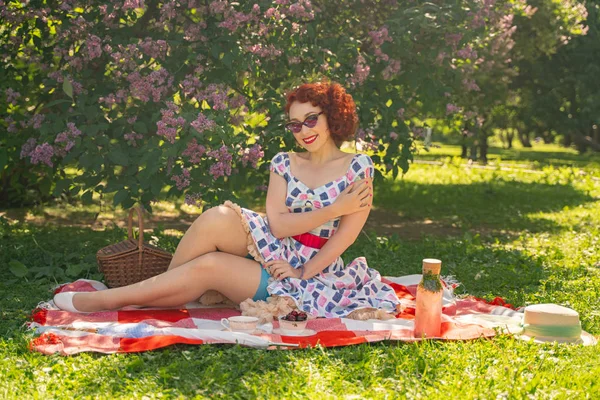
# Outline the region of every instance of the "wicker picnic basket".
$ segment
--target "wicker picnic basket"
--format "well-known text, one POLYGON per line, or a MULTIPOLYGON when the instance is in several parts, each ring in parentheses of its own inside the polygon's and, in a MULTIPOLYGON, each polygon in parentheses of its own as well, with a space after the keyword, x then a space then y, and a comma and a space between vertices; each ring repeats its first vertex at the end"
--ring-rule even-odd
POLYGON ((100 249, 97 253, 97 259, 99 271, 104 274, 105 280, 108 287, 120 287, 139 282, 162 273, 166 271, 170 263, 172 256, 171 254, 147 243, 143 241, 143 225, 142 210, 138 207, 129 210, 128 225, 128 240, 123 241, 100 249), (133 235, 132 220, 134 209, 138 215, 139 232, 137 241, 133 235))

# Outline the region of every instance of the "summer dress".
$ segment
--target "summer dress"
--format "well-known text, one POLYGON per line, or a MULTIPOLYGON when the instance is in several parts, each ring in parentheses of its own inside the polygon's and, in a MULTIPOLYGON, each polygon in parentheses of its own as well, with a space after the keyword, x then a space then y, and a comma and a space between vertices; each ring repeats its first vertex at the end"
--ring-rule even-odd
MULTIPOLYGON (((335 261, 314 277, 307 279, 288 278, 280 281, 270 277, 267 291, 272 295, 292 297, 300 309, 317 317, 343 317, 355 310, 365 308, 379 308, 393 313, 400 302, 392 288, 382 282, 379 272, 368 267, 365 257, 358 257, 346 265, 340 256, 335 261)), ((286 205, 289 211, 295 213, 306 212, 328 206, 333 203, 346 186, 357 180, 372 177, 374 169, 371 158, 364 154, 355 154, 345 175, 314 189, 308 187, 291 173, 288 153, 280 152, 271 161, 270 170, 283 177, 287 183, 286 205)), ((241 217, 245 229, 248 234, 248 251, 260 264, 275 259, 285 259, 293 268, 298 268, 317 254, 319 249, 306 246, 293 238, 275 238, 270 230, 267 217, 228 201, 224 205, 236 210, 241 217)), ((341 217, 337 217, 314 229, 308 233, 324 238, 331 238, 339 227, 341 217)))

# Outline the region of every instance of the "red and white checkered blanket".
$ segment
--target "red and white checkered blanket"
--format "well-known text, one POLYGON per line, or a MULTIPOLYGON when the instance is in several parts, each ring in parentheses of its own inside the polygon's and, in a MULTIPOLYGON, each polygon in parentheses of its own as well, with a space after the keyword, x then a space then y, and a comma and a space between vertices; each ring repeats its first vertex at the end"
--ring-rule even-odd
MULTIPOLYGON (((238 309, 219 306, 203 306, 197 303, 189 303, 184 307, 164 309, 127 307, 120 310, 91 313, 72 313, 58 309, 52 301, 43 302, 32 312, 31 321, 25 324, 37 335, 30 343, 30 350, 48 354, 72 355, 81 352, 117 353, 140 352, 161 348, 174 344, 193 344, 218 343, 235 344, 268 349, 317 346, 332 347, 387 340, 404 341, 419 341, 412 336, 416 287, 422 275, 410 275, 402 277, 387 277, 383 280, 392 286, 405 307, 404 311, 391 320, 375 320, 361 321, 343 318, 309 320, 307 328, 313 336, 286 336, 278 334, 278 321, 263 325, 253 334, 227 331, 222 327, 220 319, 242 314, 238 309)), ((494 336, 498 328, 509 331, 521 323, 522 314, 498 297, 492 302, 472 297, 458 298, 452 293, 457 284, 445 284, 444 291, 441 340, 463 340, 494 336)), ((74 282, 59 286, 54 293, 66 291, 86 292, 106 289, 101 282, 81 279, 74 282)))

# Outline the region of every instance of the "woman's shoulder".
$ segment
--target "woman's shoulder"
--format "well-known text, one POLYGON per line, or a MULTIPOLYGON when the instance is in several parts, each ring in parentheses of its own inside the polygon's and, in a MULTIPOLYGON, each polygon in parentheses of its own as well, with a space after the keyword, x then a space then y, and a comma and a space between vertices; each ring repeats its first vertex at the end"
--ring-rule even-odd
POLYGON ((366 154, 360 153, 355 154, 351 163, 350 169, 352 172, 353 180, 356 179, 372 178, 374 174, 374 169, 373 162, 370 156, 366 154))
POLYGON ((370 156, 366 154, 362 153, 356 153, 352 158, 351 167, 356 171, 369 166, 373 166, 373 162, 370 156))
POLYGON ((289 160, 289 153, 287 152, 282 151, 280 152, 279 152, 273 156, 272 161, 274 163, 281 163, 287 161, 285 160, 289 160))

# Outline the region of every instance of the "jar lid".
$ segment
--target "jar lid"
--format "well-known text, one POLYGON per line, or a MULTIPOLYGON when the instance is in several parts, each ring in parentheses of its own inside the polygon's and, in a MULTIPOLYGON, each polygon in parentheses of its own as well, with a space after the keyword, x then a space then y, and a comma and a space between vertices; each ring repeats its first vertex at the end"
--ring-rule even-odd
POLYGON ((423 274, 429 273, 430 274, 435 274, 439 275, 441 270, 441 260, 429 258, 425 259, 423 259, 423 274))

